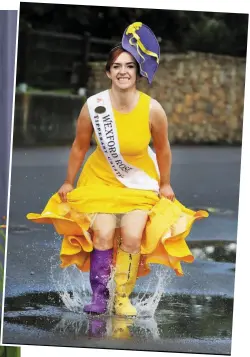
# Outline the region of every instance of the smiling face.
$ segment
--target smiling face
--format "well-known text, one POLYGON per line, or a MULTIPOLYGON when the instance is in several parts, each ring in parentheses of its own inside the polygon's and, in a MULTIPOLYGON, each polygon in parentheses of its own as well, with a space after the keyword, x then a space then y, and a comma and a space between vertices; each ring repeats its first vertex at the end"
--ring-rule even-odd
POLYGON ((106 72, 108 77, 112 80, 112 86, 116 86, 120 89, 125 90, 135 87, 136 83, 137 75, 137 67, 135 59, 127 52, 122 52, 115 60, 113 63, 111 63, 109 71, 106 72))

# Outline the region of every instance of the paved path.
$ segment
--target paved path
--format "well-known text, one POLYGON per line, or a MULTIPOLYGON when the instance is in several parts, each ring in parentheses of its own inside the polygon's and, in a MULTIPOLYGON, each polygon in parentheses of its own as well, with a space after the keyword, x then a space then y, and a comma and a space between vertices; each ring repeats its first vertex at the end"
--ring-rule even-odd
MULTIPOLYGON (((88 297, 84 292, 89 286, 87 274, 77 274, 73 268, 66 273, 58 267, 58 252, 60 245, 60 239, 50 226, 37 225, 24 219, 27 212, 41 212, 50 195, 58 189, 64 179, 69 148, 18 149, 14 151, 10 205, 10 226, 8 246, 4 343, 60 345, 65 346, 90 346, 116 348, 133 348, 149 350, 207 353, 230 353, 234 281, 234 262, 235 258, 240 171, 240 160, 241 152, 239 148, 208 147, 173 147, 172 184, 178 199, 190 208, 208 208, 211 212, 210 218, 196 223, 189 239, 189 243, 197 259, 192 265, 185 265, 185 278, 177 278, 171 272, 164 270, 161 300, 154 317, 145 319, 142 313, 132 324, 128 321, 122 322, 113 317, 105 317, 94 321, 79 313, 82 305, 88 297), (119 323, 121 332, 132 334, 132 338, 123 340, 114 338, 114 332, 119 323), (59 298, 59 291, 63 292, 64 305, 59 298), (74 292, 75 299, 66 294, 69 290, 74 292)), ((163 270, 157 266, 152 269, 152 275, 139 280, 136 289, 135 300, 140 307, 137 294, 147 287, 152 295, 159 280, 158 276, 163 270)), ((156 303, 148 302, 149 306, 155 307, 156 303)))

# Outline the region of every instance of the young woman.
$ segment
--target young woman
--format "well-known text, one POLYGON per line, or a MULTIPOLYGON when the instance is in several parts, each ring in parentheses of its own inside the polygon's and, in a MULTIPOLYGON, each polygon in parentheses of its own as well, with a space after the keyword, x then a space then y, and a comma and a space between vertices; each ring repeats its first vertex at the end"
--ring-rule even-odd
POLYGON ((60 189, 49 201, 41 215, 29 214, 28 219, 42 223, 53 223, 58 233, 64 235, 61 251, 62 268, 74 264, 83 271, 90 271, 90 281, 93 292, 92 302, 84 307, 84 312, 101 314, 107 311, 109 295, 108 283, 110 279, 112 266, 115 267, 114 278, 116 286, 114 304, 114 311, 117 315, 136 316, 136 310, 129 298, 134 288, 137 277, 149 273, 149 263, 160 263, 171 267, 179 275, 183 275, 180 262, 193 262, 193 257, 186 244, 185 239, 194 220, 207 216, 205 211, 194 212, 184 207, 175 197, 170 181, 171 161, 171 153, 168 137, 168 124, 166 115, 161 105, 155 100, 136 89, 138 77, 143 76, 151 83, 159 63, 159 45, 152 31, 146 26, 140 23, 134 23, 127 28, 123 36, 122 43, 110 52, 106 67, 106 73, 111 81, 111 88, 89 98, 83 107, 78 118, 76 134, 70 153, 66 179, 60 189), (98 147, 87 160, 81 173, 76 188, 74 188, 75 179, 89 148, 91 137, 94 132, 98 147), (155 153, 148 147, 152 136, 155 153))

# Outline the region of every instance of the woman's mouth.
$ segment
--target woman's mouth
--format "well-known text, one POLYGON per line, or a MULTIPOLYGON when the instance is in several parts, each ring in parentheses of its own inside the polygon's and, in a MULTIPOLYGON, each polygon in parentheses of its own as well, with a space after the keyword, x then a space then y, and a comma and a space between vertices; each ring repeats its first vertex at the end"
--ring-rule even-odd
POLYGON ((121 77, 117 79, 119 80, 117 81, 121 82, 125 82, 131 80, 127 77, 121 77))

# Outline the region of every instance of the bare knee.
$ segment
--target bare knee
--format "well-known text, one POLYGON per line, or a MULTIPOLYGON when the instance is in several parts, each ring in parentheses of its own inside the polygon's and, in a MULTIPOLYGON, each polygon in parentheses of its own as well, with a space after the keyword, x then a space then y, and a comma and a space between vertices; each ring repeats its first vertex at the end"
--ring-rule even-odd
POLYGON ((141 238, 142 238, 141 234, 131 234, 125 233, 123 232, 121 239, 121 249, 126 252, 134 254, 140 252, 141 244, 141 238))
POLYGON ((136 253, 140 252, 141 246, 141 241, 143 233, 147 220, 148 215, 147 212, 137 210, 128 213, 123 216, 121 223, 121 249, 129 253, 136 253))
POLYGON ((95 248, 100 250, 104 250, 111 249, 113 246, 113 244, 114 230, 110 230, 112 231, 94 231, 93 242, 95 248))
POLYGON ((101 250, 105 250, 110 249, 113 247, 113 240, 115 231, 116 223, 116 217, 110 214, 101 214, 101 213, 96 216, 92 226, 93 236, 93 240, 94 248, 101 250))

